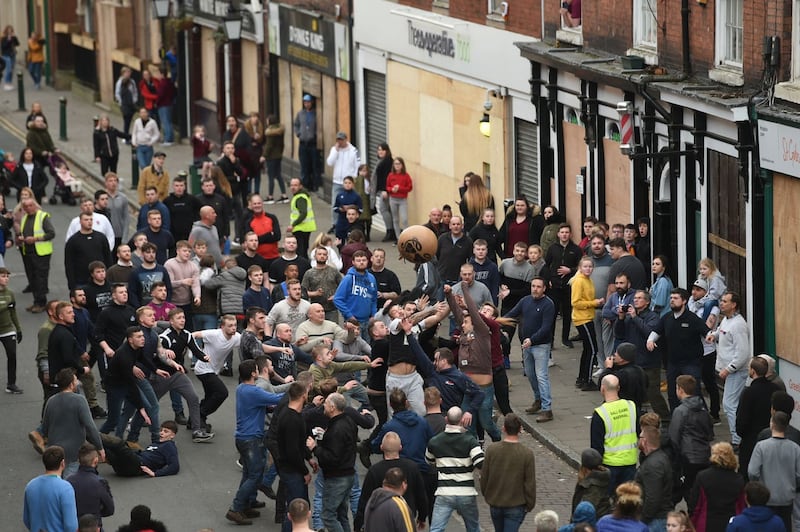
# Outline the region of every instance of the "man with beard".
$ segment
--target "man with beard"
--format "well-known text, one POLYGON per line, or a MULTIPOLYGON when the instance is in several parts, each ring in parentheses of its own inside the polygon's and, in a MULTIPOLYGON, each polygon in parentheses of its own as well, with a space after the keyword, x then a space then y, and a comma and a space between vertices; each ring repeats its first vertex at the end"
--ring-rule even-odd
POLYGON ((174 238, 178 241, 188 239, 193 223, 199 219, 199 210, 201 206, 200 202, 198 198, 187 193, 186 175, 181 171, 173 180, 173 191, 163 202, 169 212, 171 223, 169 228, 174 238))
MULTIPOLYGON (((107 279, 109 283, 122 283, 127 284, 133 269, 133 263, 131 259, 131 247, 127 244, 121 244, 117 246, 116 252, 117 262, 107 269, 107 279)), ((109 295, 110 293, 110 286, 109 288, 109 295)))
MULTIPOLYGON (((338 322, 339 317, 337 309, 333 302, 333 297, 343 277, 341 273, 335 268, 327 264, 328 258, 328 250, 323 247, 319 247, 314 250, 315 266, 307 271, 303 277, 301 286, 306 289, 310 302, 321 304, 325 312, 325 319, 335 322, 338 322)), ((373 262, 375 259, 375 254, 373 254, 373 262)))
POLYGON ((171 299, 172 288, 168 272, 164 266, 156 261, 158 250, 156 245, 146 241, 141 248, 143 260, 142 265, 132 271, 128 284, 128 292, 131 304, 137 308, 142 305, 146 305, 151 300, 150 293, 153 282, 159 281, 164 282, 167 287, 167 300, 171 299))
MULTIPOLYGON (((294 332, 300 324, 307 319, 307 314, 311 304, 302 298, 302 288, 299 280, 292 279, 287 282, 287 297, 278 303, 274 304, 267 317, 267 322, 265 330, 266 335, 271 336, 275 325, 279 323, 287 323, 294 332)), ((299 341, 297 345, 302 345, 299 341)))
POLYGON ((117 284, 112 287, 111 298, 112 303, 101 311, 95 323, 95 333, 94 344, 98 345, 105 355, 100 364, 108 368, 108 361, 114 356, 115 350, 119 348, 125 339, 127 329, 135 324, 135 309, 128 304, 128 295, 127 286, 123 284, 117 284))
POLYGON ((192 244, 197 238, 207 241, 208 250, 215 258, 216 264, 221 264, 221 242, 230 236, 230 222, 232 215, 230 204, 230 200, 217 191, 216 186, 212 178, 206 178, 201 183, 201 194, 197 195, 202 206, 200 210, 200 220, 194 223, 189 239, 192 244), (212 233, 212 228, 217 229, 212 233))
POLYGON ((259 266, 265 276, 269 270, 269 266, 271 262, 258 253, 259 243, 259 236, 253 231, 249 231, 245 233, 241 251, 236 257, 237 264, 245 270, 249 272, 250 266, 259 266))
POLYGON ((614 285, 615 289, 607 298, 602 310, 602 315, 603 325, 602 329, 604 349, 611 354, 619 342, 614 337, 614 325, 619 316, 620 311, 627 313, 633 302, 635 291, 631 289, 631 285, 628 276, 624 273, 619 273, 614 280, 614 285))
POLYGON ((334 296, 334 303, 346 321, 353 318, 359 322, 363 337, 368 341, 367 327, 369 320, 377 311, 377 285, 374 276, 367 271, 368 259, 366 252, 362 251, 356 251, 353 256, 353 264, 340 284, 334 296))
POLYGON ((400 282, 396 274, 392 271, 385 267, 386 259, 386 254, 385 250, 379 248, 372 251, 372 267, 368 270, 375 278, 377 284, 378 294, 377 307, 381 309, 387 300, 393 300, 398 298, 402 290, 400 282))
POLYGON ((111 263, 111 256, 109 244, 105 236, 92 228, 93 213, 80 213, 80 230, 67 239, 64 250, 64 266, 69 288, 72 289, 87 284, 89 276, 89 264, 95 261, 99 261, 107 265, 111 263))

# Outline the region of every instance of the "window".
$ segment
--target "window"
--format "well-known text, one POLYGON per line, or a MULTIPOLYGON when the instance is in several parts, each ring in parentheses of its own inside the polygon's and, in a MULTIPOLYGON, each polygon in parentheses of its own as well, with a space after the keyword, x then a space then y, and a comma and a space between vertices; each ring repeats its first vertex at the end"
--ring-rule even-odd
POLYGON ((581 0, 556 0, 554 3, 559 13, 560 21, 560 25, 556 32, 556 40, 578 46, 583 46, 582 29, 582 19, 581 0))
POLYGON ((780 99, 787 100, 796 103, 800 103, 800 0, 794 0, 792 8, 792 27, 791 70, 791 79, 787 81, 777 84, 775 90, 775 96, 780 99))
POLYGON ((634 0, 634 11, 636 16, 634 18, 634 47, 639 48, 646 48, 655 50, 657 47, 657 5, 655 0, 634 0))
POLYGON ((743 0, 725 0, 717 3, 717 45, 718 65, 725 65, 737 68, 742 68, 743 52, 743 0))

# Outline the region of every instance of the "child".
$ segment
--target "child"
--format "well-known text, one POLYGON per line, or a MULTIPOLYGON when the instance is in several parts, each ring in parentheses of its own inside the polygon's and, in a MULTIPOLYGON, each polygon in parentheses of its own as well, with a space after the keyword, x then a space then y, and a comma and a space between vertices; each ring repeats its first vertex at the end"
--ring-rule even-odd
POLYGON ((56 173, 64 186, 68 188, 73 192, 81 191, 82 182, 74 177, 64 162, 58 162, 55 168, 56 173))
POLYGON ((193 251, 194 254, 191 260, 195 262, 202 269, 201 263, 201 259, 207 254, 207 244, 205 240, 201 239, 198 239, 194 242, 193 251))
POLYGON ((215 145, 206 138, 206 131, 204 125, 196 125, 193 129, 193 134, 191 141, 193 152, 193 163, 196 168, 200 170, 201 179, 210 175, 210 170, 213 165, 213 162, 209 155, 215 145))
POLYGON ((363 227, 358 227, 365 231, 366 240, 370 242, 371 224, 372 216, 375 210, 375 195, 374 188, 371 183, 369 168, 367 164, 361 164, 358 169, 358 173, 355 179, 355 189, 359 194, 362 200, 363 209, 360 215, 359 220, 363 223, 363 227))
POLYGON ((348 221, 346 216, 347 208, 353 206, 357 208, 360 214, 362 210, 363 206, 360 195, 354 189, 354 177, 348 176, 343 179, 343 190, 337 195, 333 206, 334 214, 338 214, 335 227, 335 235, 342 243, 346 240, 348 232, 348 221))

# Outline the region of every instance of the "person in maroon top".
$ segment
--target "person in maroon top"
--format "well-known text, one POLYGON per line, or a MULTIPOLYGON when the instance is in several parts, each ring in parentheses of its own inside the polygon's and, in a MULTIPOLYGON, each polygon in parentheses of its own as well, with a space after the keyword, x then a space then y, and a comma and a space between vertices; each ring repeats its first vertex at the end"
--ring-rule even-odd
POLYGON ((565 0, 561 5, 560 13, 561 15, 563 27, 576 27, 581 26, 581 0, 565 0))
POLYGON ((523 242, 527 245, 539 243, 544 226, 544 218, 539 214, 534 214, 527 201, 524 195, 519 195, 515 200, 513 208, 509 211, 499 232, 499 238, 503 242, 505 257, 509 258, 513 257, 513 253, 514 245, 518 242, 523 242))

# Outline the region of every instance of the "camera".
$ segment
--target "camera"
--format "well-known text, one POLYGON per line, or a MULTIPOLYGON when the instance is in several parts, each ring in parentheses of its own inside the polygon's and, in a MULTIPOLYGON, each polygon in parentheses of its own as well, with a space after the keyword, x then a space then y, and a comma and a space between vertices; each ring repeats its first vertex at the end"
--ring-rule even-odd
POLYGON ((625 305, 621 305, 621 308, 622 312, 626 313, 629 311, 630 305, 628 304, 623 304, 625 305))

